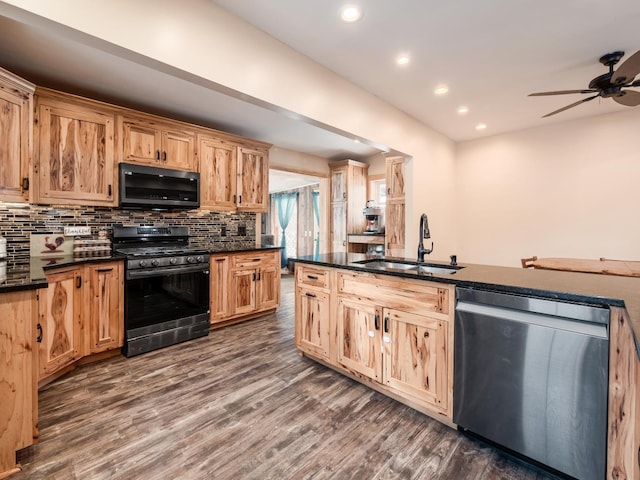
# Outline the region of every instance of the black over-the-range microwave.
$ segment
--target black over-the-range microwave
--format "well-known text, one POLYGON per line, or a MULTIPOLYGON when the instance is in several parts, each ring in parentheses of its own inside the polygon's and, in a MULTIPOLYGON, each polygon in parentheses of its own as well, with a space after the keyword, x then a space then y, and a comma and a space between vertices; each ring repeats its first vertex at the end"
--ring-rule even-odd
POLYGON ((198 208, 200 204, 200 177, 198 172, 184 171, 148 166, 124 163, 119 163, 119 186, 120 206, 126 208, 174 209, 185 208, 198 208))

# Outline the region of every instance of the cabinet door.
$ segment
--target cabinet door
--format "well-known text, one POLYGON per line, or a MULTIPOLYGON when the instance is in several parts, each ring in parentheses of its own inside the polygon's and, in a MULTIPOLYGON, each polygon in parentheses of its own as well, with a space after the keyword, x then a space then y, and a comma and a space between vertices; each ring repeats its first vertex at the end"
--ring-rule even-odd
POLYGON ((195 135, 187 132, 181 132, 172 130, 162 131, 162 145, 161 162, 163 167, 171 168, 180 170, 195 171, 197 170, 195 155, 195 135))
POLYGON ((238 148, 238 163, 237 206, 238 210, 258 212, 266 212, 268 205, 268 158, 266 152, 245 148, 238 148))
POLYGON ((443 409, 447 409, 447 322, 423 316, 390 309, 383 309, 384 379, 383 383, 424 403, 435 405, 443 409))
POLYGON ((230 293, 228 288, 229 284, 229 256, 212 256, 210 261, 211 279, 210 302, 210 320, 212 324, 223 320, 230 316, 230 293))
POLYGON ((380 355, 381 351, 380 344, 380 318, 377 310, 374 306, 346 297, 338 297, 337 325, 338 331, 338 360, 340 364, 353 371, 374 379, 381 382, 381 360, 380 355))
POLYGON ((331 202, 342 202, 347 200, 347 167, 342 167, 340 168, 335 168, 331 170, 331 202))
POLYGON ((386 158, 386 173, 387 195, 387 200, 392 199, 390 200, 399 199, 403 201, 405 197, 404 176, 404 159, 401 157, 386 158))
POLYGON ((162 135, 160 130, 153 126, 140 123, 125 121, 123 124, 123 145, 122 160, 128 162, 158 166, 161 159, 162 141, 162 135))
POLYGON ((314 355, 329 359, 330 339, 330 317, 329 319, 330 299, 329 294, 316 290, 304 288, 298 288, 296 294, 296 346, 302 350, 314 355))
POLYGON ((257 285, 258 309, 265 310, 278 307, 280 298, 280 269, 275 265, 271 265, 269 266, 263 267, 258 271, 259 279, 257 285))
POLYGON ((237 270, 232 272, 231 279, 231 284, 232 306, 233 310, 230 314, 235 315, 250 313, 256 311, 256 287, 257 273, 254 268, 249 270, 237 270))
POLYGON ((346 225, 347 221, 346 202, 337 202, 331 204, 331 217, 330 228, 332 247, 332 253, 347 252, 347 227, 346 225))
POLYGON ((0 352, 2 368, 0 368, 0 428, 1 432, 0 453, 0 476, 16 467, 15 451, 33 444, 34 415, 37 411, 37 399, 36 380, 34 374, 34 359, 35 341, 33 316, 34 291, 0 293, 0 352))
POLYGON ((48 287, 39 291, 38 316, 38 321, 41 332, 41 342, 39 346, 39 379, 43 378, 70 364, 80 356, 82 348, 81 336, 82 332, 81 321, 81 290, 82 278, 79 267, 66 271, 54 273, 47 275, 48 287))
POLYGON ((92 354, 121 347, 123 343, 124 319, 124 306, 123 299, 124 293, 123 266, 121 262, 112 262, 87 267, 89 285, 84 287, 90 298, 86 304, 90 313, 89 317, 84 320, 89 322, 89 348, 87 354, 92 354))
POLYGON ((21 202, 28 199, 29 142, 31 125, 31 95, 14 94, 0 88, 0 143, 0 200, 21 202))
POLYGON ((38 203, 63 202, 69 204, 81 204, 114 205, 113 189, 114 181, 114 120, 111 116, 85 108, 70 105, 66 108, 51 106, 41 102, 39 109, 39 147, 38 170, 39 182, 38 203))
POLYGON ((199 143, 201 194, 201 207, 205 208, 209 207, 219 210, 235 210, 236 206, 235 201, 237 193, 236 189, 237 179, 237 147, 232 145, 201 137, 199 143))
POLYGON ((385 254, 389 256, 405 257, 405 204, 404 200, 387 200, 386 208, 385 229, 385 237, 386 245, 385 254))

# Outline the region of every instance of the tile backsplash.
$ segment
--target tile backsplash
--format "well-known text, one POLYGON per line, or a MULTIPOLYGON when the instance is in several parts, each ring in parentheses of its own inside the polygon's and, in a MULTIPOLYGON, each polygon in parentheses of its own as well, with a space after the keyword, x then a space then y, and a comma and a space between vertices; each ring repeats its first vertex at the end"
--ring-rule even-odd
POLYGON ((29 257, 30 233, 62 232, 65 226, 87 226, 91 228, 91 238, 97 238, 99 231, 106 230, 110 239, 112 234, 112 224, 119 223, 130 225, 180 225, 189 227, 192 244, 205 248, 249 248, 255 244, 256 213, 243 213, 213 212, 202 210, 184 210, 159 212, 148 210, 127 210, 103 207, 39 206, 26 204, 24 208, 0 203, 0 235, 7 240, 7 255, 13 256, 16 260, 29 257))

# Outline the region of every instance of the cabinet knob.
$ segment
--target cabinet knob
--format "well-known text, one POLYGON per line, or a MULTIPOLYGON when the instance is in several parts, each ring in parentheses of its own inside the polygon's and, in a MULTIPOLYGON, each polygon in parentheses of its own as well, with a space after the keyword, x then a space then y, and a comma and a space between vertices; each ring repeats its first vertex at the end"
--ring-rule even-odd
POLYGON ((40 323, 37 323, 37 328, 38 334, 36 340, 37 343, 42 343, 43 335, 43 331, 42 327, 40 323))
POLYGON ((22 190, 24 191, 28 191, 29 189, 29 179, 28 177, 24 177, 22 180, 22 190))
POLYGON ((160 160, 160 150, 156 150, 156 160, 160 160))

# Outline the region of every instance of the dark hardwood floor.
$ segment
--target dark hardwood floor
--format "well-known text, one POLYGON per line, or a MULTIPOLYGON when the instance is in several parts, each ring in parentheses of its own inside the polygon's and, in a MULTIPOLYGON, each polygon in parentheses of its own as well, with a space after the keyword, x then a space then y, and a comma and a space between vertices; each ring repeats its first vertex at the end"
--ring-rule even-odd
POLYGON ((299 356, 293 345, 293 277, 283 277, 282 305, 277 314, 211 332, 211 336, 128 359, 116 357, 77 369, 40 391, 40 443, 21 451, 18 457, 25 470, 11 478, 22 479, 380 479, 528 479, 557 478, 468 437, 304 357, 299 356))

